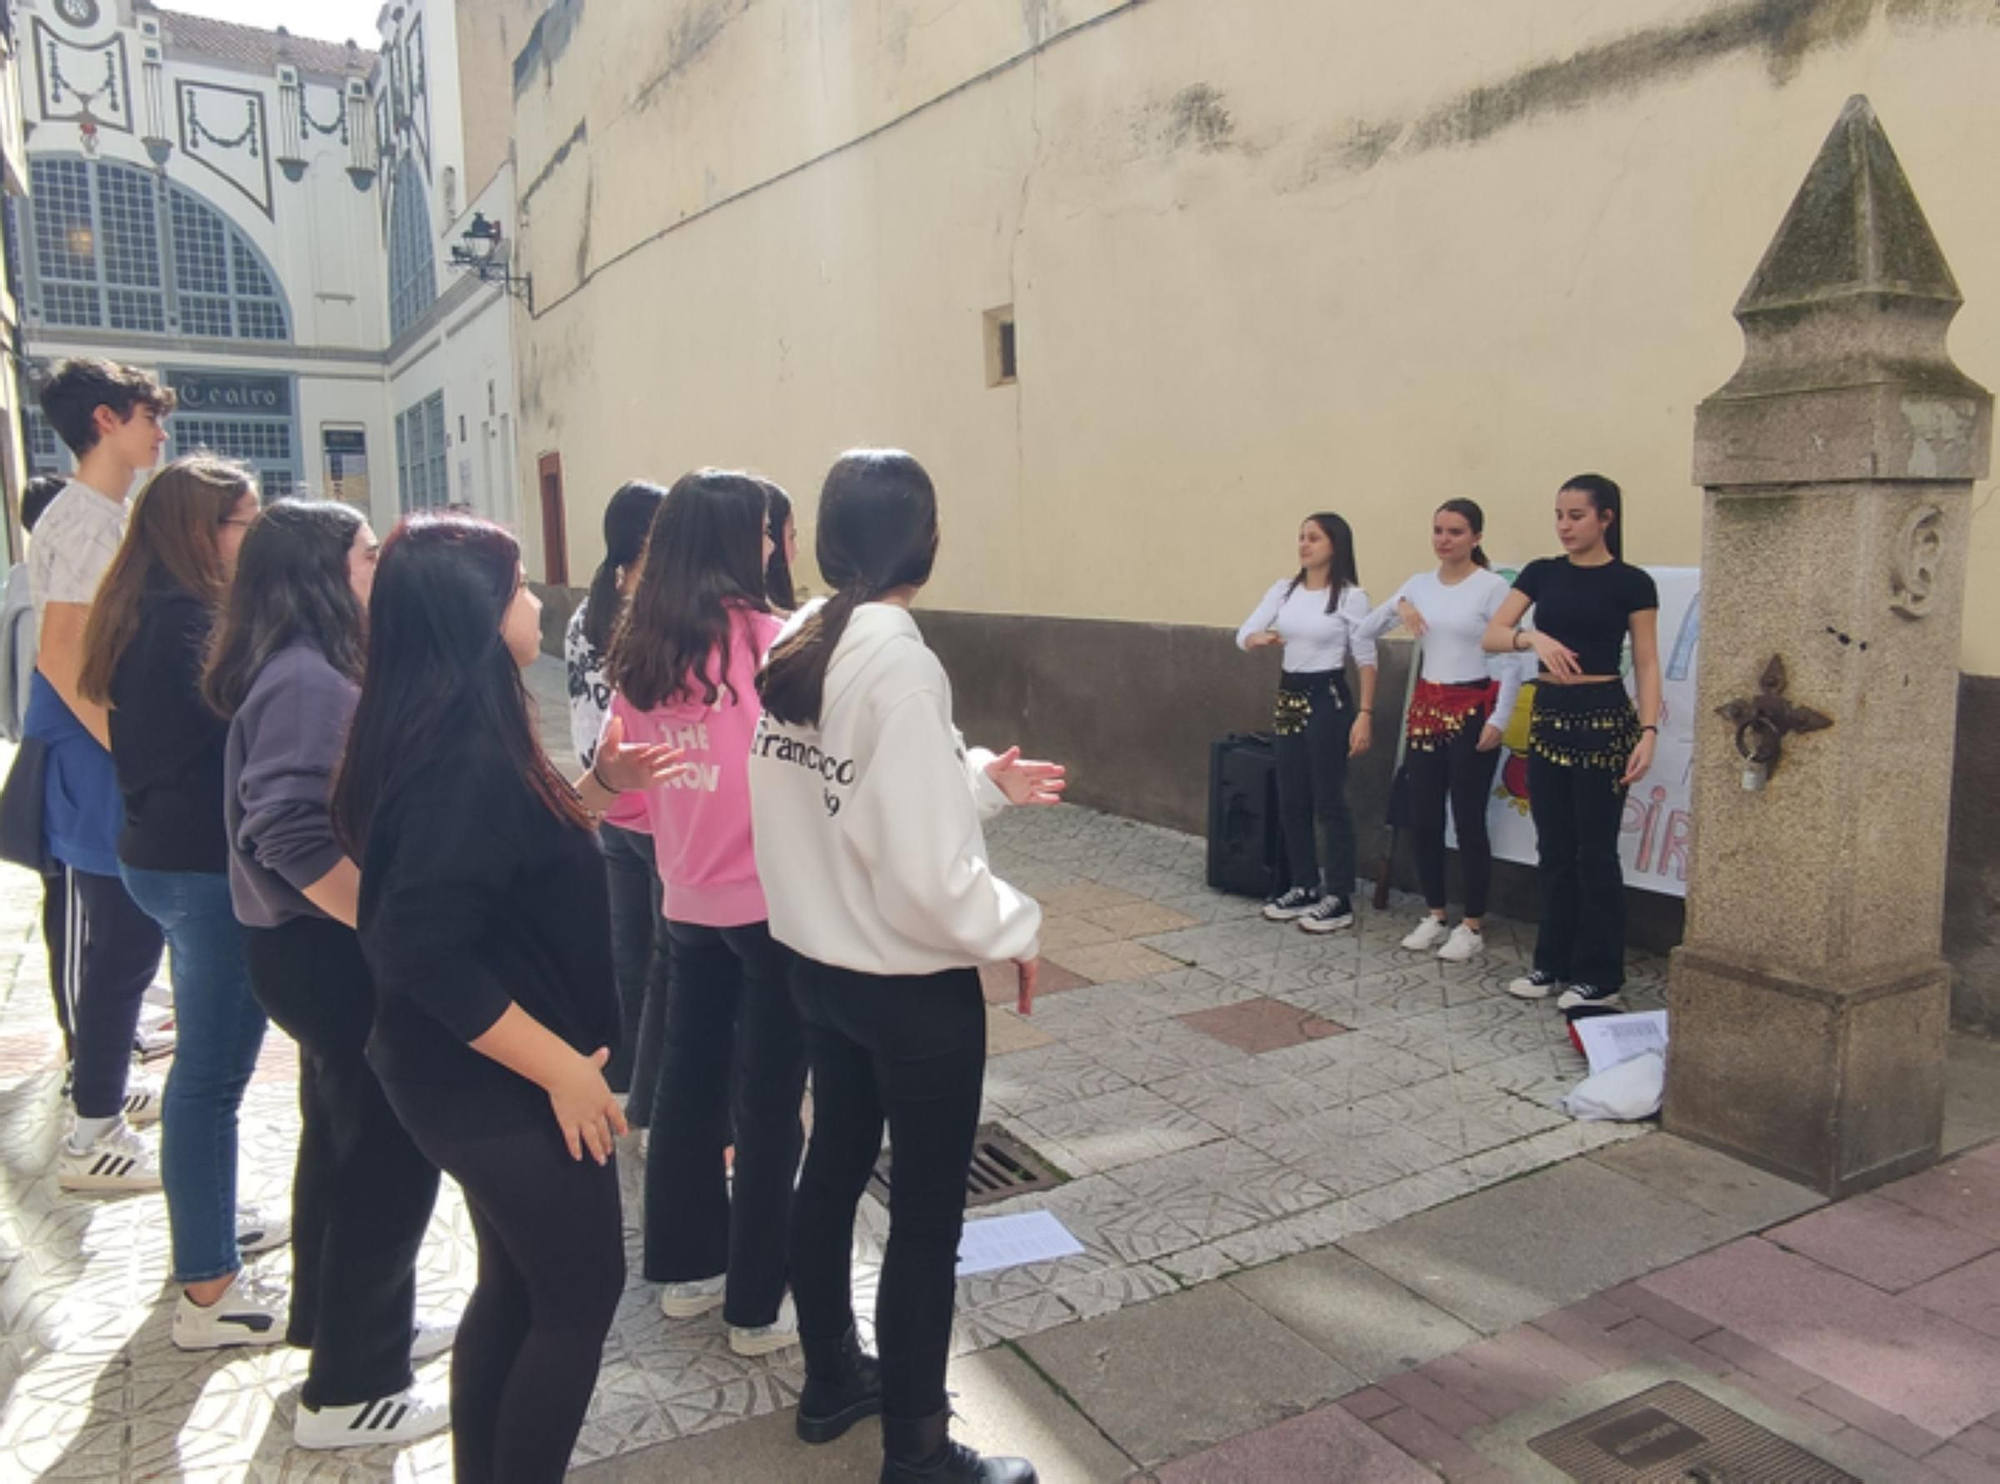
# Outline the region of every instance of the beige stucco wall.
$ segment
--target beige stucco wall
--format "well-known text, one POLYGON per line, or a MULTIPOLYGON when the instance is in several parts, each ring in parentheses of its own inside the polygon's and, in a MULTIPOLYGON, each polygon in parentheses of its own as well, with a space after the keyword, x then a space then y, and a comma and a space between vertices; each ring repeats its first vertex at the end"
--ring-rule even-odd
MULTIPOLYGON (((1469 493, 1489 509, 1489 548, 1515 560, 1549 549, 1548 506, 1563 475, 1598 467, 1628 487, 1630 557, 1654 563, 1696 560, 1700 500, 1688 477, 1692 406, 1734 370, 1741 344, 1728 313, 1846 96, 1871 95, 1969 300, 1952 342, 1971 375, 2000 383, 2000 200, 1989 175, 2000 128, 2000 18, 1985 0, 1525 0, 1383 5, 1370 0, 1146 0, 1145 4, 900 0, 864 7, 795 0, 557 0, 527 49, 515 100, 525 264, 534 272, 538 314, 522 340, 521 468, 554 448, 566 465, 572 577, 595 563, 602 500, 619 481, 709 462, 755 464, 808 498, 829 458, 851 443, 899 442, 927 461, 945 496, 946 547, 930 602, 979 610, 1233 625, 1288 562, 1297 517, 1330 506, 1354 520, 1364 583, 1380 595, 1427 560, 1427 512, 1443 497, 1469 493), (1019 320, 1019 386, 986 386, 981 313, 1012 302, 1019 320)), ((1973 583, 1964 666, 2000 674, 2000 585, 1973 583)), ((2000 556, 2000 515, 1981 505, 1973 570, 2000 556)))
POLYGON ((488 186, 509 156, 512 127, 512 64, 543 7, 541 0, 458 0, 452 8, 456 39, 457 71, 463 124, 465 181, 461 200, 471 202, 488 186))

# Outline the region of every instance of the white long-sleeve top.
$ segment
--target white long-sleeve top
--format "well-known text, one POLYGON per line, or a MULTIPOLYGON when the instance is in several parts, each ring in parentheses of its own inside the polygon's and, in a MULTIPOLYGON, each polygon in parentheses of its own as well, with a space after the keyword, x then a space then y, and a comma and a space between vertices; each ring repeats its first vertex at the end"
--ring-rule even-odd
POLYGON ((1403 583, 1392 597, 1363 620, 1358 629, 1371 643, 1400 622, 1397 605, 1406 599, 1422 616, 1427 630, 1420 639, 1422 679, 1447 685, 1489 679, 1498 680, 1500 691, 1490 724, 1505 730, 1528 672, 1520 662, 1525 658, 1532 666, 1534 655, 1488 655, 1481 644, 1487 627, 1512 588, 1506 580, 1488 569, 1477 569, 1455 584, 1442 583, 1435 571, 1416 574, 1403 583))
MULTIPOLYGON (((1041 913, 1037 902, 995 876, 988 863, 980 821, 1006 806, 1005 796, 984 770, 992 754, 967 748, 952 722, 950 682, 906 608, 869 602, 856 609, 834 650, 826 675, 819 726, 788 725, 766 712, 752 745, 749 772, 755 850, 773 937, 804 956, 835 967, 881 976, 914 975, 1036 956, 1041 913)), ((810 604, 791 620, 795 628, 818 606, 810 604)))
POLYGON ((1327 612, 1327 590, 1312 591, 1288 578, 1276 582, 1237 632, 1237 647, 1248 650, 1250 638, 1261 632, 1275 631, 1283 641, 1283 669, 1294 674, 1342 670, 1350 653, 1359 666, 1373 666, 1378 662, 1375 638, 1361 634, 1360 627, 1371 609, 1365 591, 1351 584, 1342 593, 1332 612, 1327 612))

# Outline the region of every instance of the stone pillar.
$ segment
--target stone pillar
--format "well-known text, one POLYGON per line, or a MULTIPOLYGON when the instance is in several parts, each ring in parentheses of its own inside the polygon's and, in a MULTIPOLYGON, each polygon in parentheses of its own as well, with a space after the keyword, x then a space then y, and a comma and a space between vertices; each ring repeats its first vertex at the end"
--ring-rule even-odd
POLYGON ((1693 847, 1685 943, 1672 957, 1666 1127, 1837 1197, 1898 1177, 1939 1157, 1950 972, 1939 951, 1971 487, 1989 468, 1992 397, 1953 366, 1945 340, 1961 294, 1868 100, 1849 100, 1735 312, 1747 342, 1742 368, 1697 410, 1693 473, 1705 490, 1693 847), (1830 727, 1789 735, 1767 780, 1745 765, 1737 729, 1774 656, 1783 662, 1784 700, 1830 717, 1830 727))

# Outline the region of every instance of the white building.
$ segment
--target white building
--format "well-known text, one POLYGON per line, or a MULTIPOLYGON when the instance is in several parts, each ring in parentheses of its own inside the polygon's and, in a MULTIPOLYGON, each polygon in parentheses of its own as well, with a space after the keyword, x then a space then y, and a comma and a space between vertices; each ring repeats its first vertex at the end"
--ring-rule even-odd
MULTIPOLYGON (((509 298, 504 288, 451 270, 451 249, 476 204, 500 223, 511 223, 511 174, 502 124, 499 149, 483 148, 479 201, 466 201, 467 132, 460 117, 459 7, 444 0, 383 9, 380 53, 159 10, 141 0, 24 0, 17 17, 28 140, 29 195, 10 216, 27 355, 38 363, 88 353, 148 366, 179 393, 171 452, 207 447, 254 464, 268 495, 303 489, 367 506, 382 529, 405 510, 458 503, 514 521, 509 298)), ((67 467, 69 457, 37 414, 29 415, 30 458, 37 471, 67 467)))

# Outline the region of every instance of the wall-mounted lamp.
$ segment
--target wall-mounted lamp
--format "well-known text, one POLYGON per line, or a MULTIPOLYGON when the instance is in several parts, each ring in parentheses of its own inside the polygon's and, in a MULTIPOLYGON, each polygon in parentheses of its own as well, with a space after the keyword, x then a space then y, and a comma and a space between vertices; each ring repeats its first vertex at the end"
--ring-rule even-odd
POLYGON ((451 250, 451 267, 471 270, 483 282, 500 284, 509 293, 521 299, 532 315, 533 309, 532 275, 512 275, 508 270, 507 255, 502 252, 503 234, 499 224, 475 211, 471 224, 451 250))

